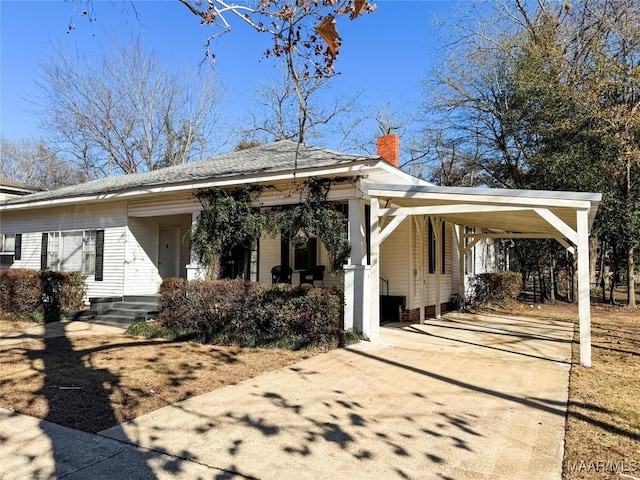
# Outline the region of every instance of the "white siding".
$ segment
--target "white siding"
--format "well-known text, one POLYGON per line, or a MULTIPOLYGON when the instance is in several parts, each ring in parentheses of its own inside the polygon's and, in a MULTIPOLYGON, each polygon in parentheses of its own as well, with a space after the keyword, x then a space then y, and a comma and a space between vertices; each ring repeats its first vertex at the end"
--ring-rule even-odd
POLYGON ((45 208, 18 213, 4 212, 0 224, 0 233, 22 233, 22 258, 13 263, 11 268, 40 269, 42 232, 105 229, 104 254, 104 281, 95 281, 93 275, 87 276, 88 297, 122 295, 124 282, 123 262, 126 215, 126 206, 124 201, 104 204, 90 204, 58 208, 45 208))
MULTIPOLYGON (((334 270, 327 251, 323 244, 320 244, 317 262, 320 265, 325 265, 326 267, 324 279, 324 287, 330 288, 333 287, 343 289, 344 287, 344 275, 342 270, 334 270)), ((299 283, 299 276, 295 278, 299 283)), ((319 287, 319 282, 315 284, 319 287)))
MULTIPOLYGON (((407 305, 409 305, 410 287, 409 283, 410 269, 410 250, 411 218, 409 217, 400 224, 380 246, 380 277, 389 281, 389 295, 403 295, 407 297, 407 305)), ((386 285, 380 282, 380 294, 386 294, 386 285)), ((379 281, 379 279, 372 279, 372 281, 379 281)))
POLYGON ((280 252, 281 246, 280 236, 273 238, 264 233, 259 242, 259 281, 265 283, 272 283, 271 273, 271 269, 275 266, 280 264, 281 258, 280 252))
MULTIPOLYGON (((440 283, 440 303, 448 302, 453 289, 454 265, 457 270, 457 261, 455 264, 452 257, 454 253, 455 232, 452 224, 446 223, 445 244, 445 273, 439 275, 440 283)), ((436 277, 436 273, 426 273, 425 305, 432 305, 436 304, 435 287, 436 277)), ((425 241, 425 272, 428 272, 428 241, 425 241)), ((438 256, 441 253, 437 252, 438 256)))
POLYGON ((186 278, 186 266, 190 258, 190 251, 187 239, 191 226, 191 215, 172 215, 170 216, 146 217, 130 217, 128 227, 126 231, 125 284, 125 291, 127 295, 147 295, 157 293, 162 281, 157 269, 158 249, 158 233, 160 225, 173 226, 180 226, 182 244, 180 249, 181 263, 180 277, 186 278))
POLYGON ((116 296, 123 295, 124 277, 123 261, 125 246, 126 227, 113 228, 105 229, 103 275, 103 281, 95 281, 93 275, 88 277, 86 282, 88 287, 88 297, 95 297, 116 296))
POLYGON ((115 227, 123 227, 126 223, 126 204, 122 202, 99 204, 88 204, 73 206, 53 208, 45 208, 16 212, 3 212, 0 222, 0 233, 26 233, 90 229, 105 229, 115 227))

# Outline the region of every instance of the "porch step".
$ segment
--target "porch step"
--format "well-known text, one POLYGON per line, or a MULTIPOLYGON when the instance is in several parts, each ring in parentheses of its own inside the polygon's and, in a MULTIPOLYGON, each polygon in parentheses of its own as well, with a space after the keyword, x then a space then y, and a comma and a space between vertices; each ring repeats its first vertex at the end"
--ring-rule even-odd
POLYGON ((148 295, 128 296, 126 295, 122 297, 122 301, 126 302, 143 303, 153 303, 157 305, 159 300, 159 295, 148 295))
POLYGON ((143 321, 151 318, 155 318, 159 315, 158 296, 136 296, 114 297, 90 298, 91 309, 77 312, 71 312, 66 316, 71 320, 78 320, 126 328, 136 321, 143 321))
POLYGON ((120 327, 125 329, 129 327, 133 322, 133 321, 130 317, 117 315, 98 315, 89 321, 92 323, 120 327))

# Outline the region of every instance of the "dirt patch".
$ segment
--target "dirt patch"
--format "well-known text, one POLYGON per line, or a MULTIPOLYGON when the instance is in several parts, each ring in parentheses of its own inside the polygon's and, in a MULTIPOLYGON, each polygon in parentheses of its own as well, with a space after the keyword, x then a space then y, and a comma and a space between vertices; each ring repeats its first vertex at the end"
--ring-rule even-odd
POLYGON ((579 365, 579 334, 577 318, 578 314, 577 306, 560 303, 548 304, 516 304, 508 313, 542 318, 571 320, 576 324, 572 348, 573 360, 570 377, 568 417, 566 427, 563 478, 568 480, 640 478, 640 309, 594 303, 591 308, 592 320, 592 368, 586 368, 579 365))
MULTIPOLYGON (((123 335, 64 338, 23 342, 0 348, 0 407, 87 432, 95 432, 111 427, 172 403, 228 385, 237 383, 262 373, 289 365, 318 353, 317 351, 295 351, 225 347, 128 337, 123 335)), ((10 327, 0 320, 0 332, 10 327)))
POLYGON ((19 320, 16 316, 0 311, 0 333, 19 331, 25 330, 29 328, 36 327, 39 323, 19 320))

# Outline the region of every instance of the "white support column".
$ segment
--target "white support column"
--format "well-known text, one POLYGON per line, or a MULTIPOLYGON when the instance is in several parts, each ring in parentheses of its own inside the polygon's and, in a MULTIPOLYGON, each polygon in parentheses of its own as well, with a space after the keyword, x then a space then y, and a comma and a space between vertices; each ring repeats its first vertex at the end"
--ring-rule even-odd
POLYGON ((365 332, 365 323, 369 316, 370 304, 370 297, 369 293, 370 283, 369 266, 366 265, 366 241, 364 203, 360 198, 349 199, 349 239, 352 246, 349 265, 344 265, 344 292, 345 296, 344 329, 354 329, 360 332, 365 332))
POLYGON ((350 198, 348 202, 349 230, 349 238, 351 245, 350 265, 366 265, 366 256, 365 209, 363 200, 359 198, 350 198))
POLYGON ((441 253, 442 251, 442 219, 439 217, 431 217, 435 239, 435 260, 436 258, 435 267, 435 315, 436 319, 441 319, 441 302, 440 298, 441 294, 441 283, 442 257, 441 253))
MULTIPOLYGON (((202 280, 206 279, 206 267, 201 264, 198 256, 196 252, 191 248, 190 255, 190 263, 186 267, 188 280, 202 280)), ((200 210, 192 212, 191 232, 194 232, 200 214, 200 210)))
POLYGON ((416 261, 416 266, 419 276, 419 299, 420 313, 419 318, 420 324, 424 324, 425 320, 425 306, 426 302, 425 289, 425 280, 426 276, 425 273, 424 248, 426 224, 425 224, 423 216, 414 216, 414 220, 416 225, 418 236, 418 244, 416 248, 419 250, 416 261))
POLYGON ((379 201, 377 197, 372 197, 370 201, 370 284, 369 293, 370 291, 370 309, 368 326, 366 320, 364 327, 363 334, 369 338, 371 342, 379 343, 380 303, 379 293, 380 287, 379 254, 379 235, 380 231, 379 220, 379 201))
POLYGON ((456 225, 455 228, 457 235, 457 243, 459 258, 459 296, 464 303, 465 297, 465 249, 464 243, 465 239, 464 235, 465 231, 465 225, 456 225))
POLYGON ((577 210, 577 250, 578 288, 579 325, 580 341, 580 363, 587 368, 591 366, 591 332, 590 309, 589 259, 588 224, 588 210, 577 210))

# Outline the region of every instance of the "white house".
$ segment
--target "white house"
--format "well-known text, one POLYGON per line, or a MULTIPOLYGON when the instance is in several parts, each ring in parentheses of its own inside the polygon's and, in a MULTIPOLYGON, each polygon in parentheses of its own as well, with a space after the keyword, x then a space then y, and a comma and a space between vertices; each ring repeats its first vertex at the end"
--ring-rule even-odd
POLYGON ((435 186, 398 169, 399 143, 395 134, 380 138, 378 156, 352 155, 281 141, 196 162, 144 173, 109 178, 5 200, 0 203, 0 233, 15 237, 15 255, 10 268, 77 270, 86 274, 89 296, 144 295, 156 293, 164 277, 198 278, 203 272, 186 241, 201 208, 193 193, 205 187, 231 188, 252 183, 266 186, 257 201, 264 207, 298 202, 297 186, 307 178, 351 179, 331 187, 328 200, 341 204, 348 217, 352 249, 349 263, 338 271, 332 271, 325 248, 313 241, 298 247, 264 234, 252 249, 240 250, 230 258, 232 275, 241 275, 252 281, 272 282, 271 268, 286 263, 294 270, 293 282, 297 282, 297 273, 313 264, 327 265, 324 284, 345 288, 345 327, 356 327, 373 341, 378 341, 381 299, 388 296, 404 304, 406 317, 417 321, 428 316, 440 316, 453 294, 464 296, 465 253, 483 238, 555 238, 571 251, 577 250, 579 260, 580 308, 584 364, 590 364, 589 331, 588 236, 601 196, 589 193, 505 190, 435 186))

